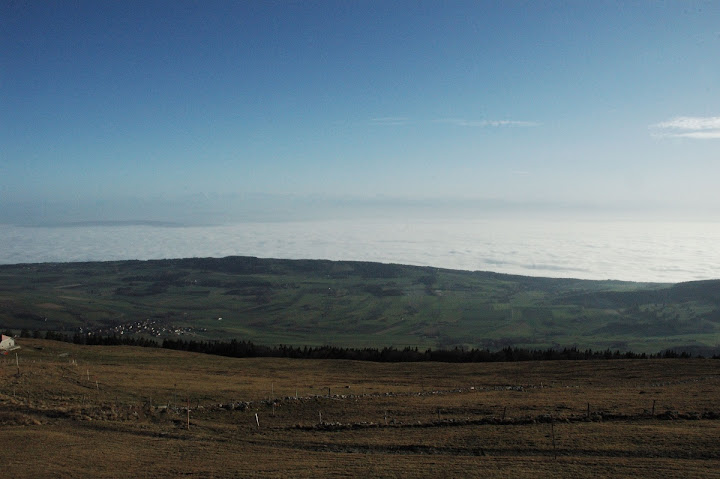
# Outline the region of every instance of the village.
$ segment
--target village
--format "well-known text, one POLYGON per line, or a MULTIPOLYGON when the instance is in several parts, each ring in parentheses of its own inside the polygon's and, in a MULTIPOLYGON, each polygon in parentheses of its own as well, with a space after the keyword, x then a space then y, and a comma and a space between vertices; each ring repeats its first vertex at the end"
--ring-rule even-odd
POLYGON ((155 318, 148 318, 127 323, 119 324, 108 328, 90 329, 79 327, 77 331, 81 334, 104 336, 121 335, 136 335, 149 336, 158 338, 175 336, 194 335, 200 332, 206 332, 207 328, 181 327, 169 324, 166 320, 155 318))

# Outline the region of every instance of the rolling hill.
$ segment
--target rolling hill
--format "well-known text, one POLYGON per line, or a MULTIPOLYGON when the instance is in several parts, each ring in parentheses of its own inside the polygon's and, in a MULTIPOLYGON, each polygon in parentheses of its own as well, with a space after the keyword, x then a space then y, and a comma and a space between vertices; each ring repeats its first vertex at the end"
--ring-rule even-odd
POLYGON ((498 349, 507 346, 535 348, 576 346, 580 348, 632 350, 638 352, 656 352, 667 347, 703 353, 720 344, 720 280, 667 284, 541 278, 378 263, 343 261, 262 259, 253 257, 230 257, 137 261, 0 265, 0 324, 4 330, 131 335, 155 338, 214 339, 236 338, 267 344, 314 345, 331 344, 341 346, 366 347, 383 346, 433 348, 472 347, 498 349))

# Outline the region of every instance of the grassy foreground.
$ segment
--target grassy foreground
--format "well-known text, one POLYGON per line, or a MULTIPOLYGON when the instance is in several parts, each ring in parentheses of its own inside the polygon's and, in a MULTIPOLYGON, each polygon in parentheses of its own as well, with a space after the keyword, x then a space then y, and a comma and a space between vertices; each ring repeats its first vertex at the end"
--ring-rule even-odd
POLYGON ((39 340, 23 340, 21 350, 0 360, 0 424, 3 433, 0 459, 7 477, 605 477, 712 477, 720 466, 720 360, 659 360, 457 364, 429 363, 388 364, 329 360, 235 359, 155 349, 85 346, 39 340))

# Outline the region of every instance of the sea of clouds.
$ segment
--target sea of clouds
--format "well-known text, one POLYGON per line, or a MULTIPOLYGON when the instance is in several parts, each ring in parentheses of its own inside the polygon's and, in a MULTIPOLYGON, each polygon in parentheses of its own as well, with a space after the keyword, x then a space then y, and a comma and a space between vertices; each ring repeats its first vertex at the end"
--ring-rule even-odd
POLYGON ((199 257, 222 257, 232 255, 248 255, 268 258, 354 260, 409 264, 467 270, 478 270, 534 276, 662 282, 674 282, 720 278, 720 223, 676 222, 489 220, 417 220, 343 220, 280 222, 253 222, 216 226, 160 226, 144 224, 55 226, 43 227, 0 225, 0 260, 1 264, 199 257))

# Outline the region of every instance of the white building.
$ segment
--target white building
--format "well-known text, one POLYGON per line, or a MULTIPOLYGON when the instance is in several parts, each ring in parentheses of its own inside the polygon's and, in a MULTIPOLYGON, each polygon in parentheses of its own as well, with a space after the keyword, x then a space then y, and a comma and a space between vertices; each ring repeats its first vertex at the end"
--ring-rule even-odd
POLYGON ((1 335, 0 346, 0 353, 5 354, 8 352, 20 348, 15 343, 14 339, 11 336, 1 335))

